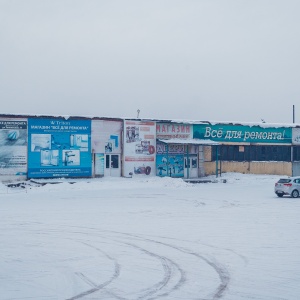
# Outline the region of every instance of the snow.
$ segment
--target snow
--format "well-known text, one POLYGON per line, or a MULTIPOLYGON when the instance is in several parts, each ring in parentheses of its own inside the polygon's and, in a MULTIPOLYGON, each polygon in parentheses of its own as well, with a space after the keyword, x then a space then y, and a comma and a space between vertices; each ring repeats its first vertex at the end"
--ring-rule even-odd
POLYGON ((247 299, 268 300, 299 299, 300 293, 300 199, 286 198, 277 198, 273 190, 279 176, 261 175, 246 175, 230 173, 224 175, 215 183, 191 184, 179 179, 153 177, 107 178, 75 181, 71 180, 27 182, 26 188, 9 188, 0 184, 1 225, 0 238, 0 299, 155 299, 224 299, 228 300, 247 299))

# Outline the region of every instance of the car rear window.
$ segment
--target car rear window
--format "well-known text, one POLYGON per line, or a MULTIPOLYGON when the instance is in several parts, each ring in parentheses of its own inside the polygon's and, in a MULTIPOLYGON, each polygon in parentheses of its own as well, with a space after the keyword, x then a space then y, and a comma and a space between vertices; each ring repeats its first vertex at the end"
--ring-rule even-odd
POLYGON ((291 179, 281 179, 277 182, 280 183, 287 183, 291 182, 291 179))

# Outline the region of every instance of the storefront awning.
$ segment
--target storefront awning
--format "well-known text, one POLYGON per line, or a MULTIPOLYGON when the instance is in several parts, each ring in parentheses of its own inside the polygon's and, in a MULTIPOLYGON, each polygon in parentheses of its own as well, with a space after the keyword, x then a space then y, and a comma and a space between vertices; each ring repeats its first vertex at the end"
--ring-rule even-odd
POLYGON ((219 143, 208 139, 178 139, 174 138, 172 139, 158 139, 158 141, 159 141, 166 144, 176 144, 193 145, 219 145, 219 143))

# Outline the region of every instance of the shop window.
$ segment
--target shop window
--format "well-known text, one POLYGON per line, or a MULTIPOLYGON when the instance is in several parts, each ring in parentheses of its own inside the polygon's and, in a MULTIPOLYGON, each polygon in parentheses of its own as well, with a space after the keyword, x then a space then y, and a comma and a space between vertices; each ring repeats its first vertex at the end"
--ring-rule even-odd
MULTIPOLYGON (((220 153, 219 159, 225 161, 241 161, 239 162, 246 161, 291 161, 291 147, 287 146, 276 146, 272 145, 268 146, 254 145, 246 145, 242 146, 232 145, 221 145, 219 153, 220 153)), ((300 145, 294 152, 294 160, 300 160, 300 145)), ((216 147, 213 147, 212 152, 212 160, 216 161, 216 147)))
POLYGON ((111 168, 119 168, 119 156, 117 155, 111 155, 111 168))
POLYGON ((192 158, 192 168, 197 168, 197 158, 192 158))
POLYGON ((190 168, 190 159, 185 158, 185 168, 190 168))
POLYGON ((293 161, 300 161, 300 146, 294 146, 293 149, 293 161))
POLYGON ((110 159, 109 155, 106 155, 106 169, 110 168, 110 159))

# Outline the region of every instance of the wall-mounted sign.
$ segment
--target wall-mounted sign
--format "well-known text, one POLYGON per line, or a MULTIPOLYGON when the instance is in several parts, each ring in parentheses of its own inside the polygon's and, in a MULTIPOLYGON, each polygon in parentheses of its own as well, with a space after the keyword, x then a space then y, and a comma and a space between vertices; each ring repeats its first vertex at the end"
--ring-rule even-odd
POLYGON ((300 128, 293 128, 292 131, 292 143, 296 145, 300 145, 300 128))
POLYGON ((13 119, 8 118, 4 119, 0 119, 0 170, 1 168, 0 174, 8 179, 15 176, 22 176, 26 177, 27 171, 27 119, 13 119))
POLYGON ((93 153, 116 153, 121 154, 121 134, 122 122, 120 121, 93 120, 92 120, 92 149, 93 153))
POLYGON ((171 123, 157 123, 156 126, 156 134, 158 139, 169 139, 174 138, 187 139, 192 138, 193 133, 192 126, 192 125, 183 124, 171 123))
POLYGON ((292 141, 292 132, 291 128, 279 127, 280 128, 268 127, 252 126, 234 125, 220 124, 214 125, 202 124, 193 125, 193 137, 200 139, 210 139, 214 141, 223 142, 234 142, 257 143, 271 143, 290 144, 292 141))
POLYGON ((155 122, 132 121, 126 120, 124 122, 124 176, 129 176, 130 173, 137 175, 155 175, 156 142, 156 131, 155 122))
POLYGON ((91 163, 92 165, 91 154, 91 120, 76 120, 54 119, 28 119, 28 178, 79 177, 90 177, 92 172, 91 163))

